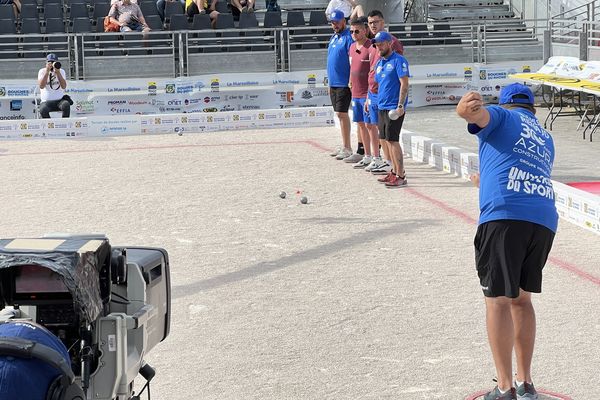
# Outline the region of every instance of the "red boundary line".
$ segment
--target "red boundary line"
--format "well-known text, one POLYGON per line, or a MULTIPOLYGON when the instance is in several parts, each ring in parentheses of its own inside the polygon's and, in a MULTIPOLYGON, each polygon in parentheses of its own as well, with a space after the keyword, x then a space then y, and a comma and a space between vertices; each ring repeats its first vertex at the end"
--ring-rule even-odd
MULTIPOLYGON (((174 145, 152 146, 138 146, 108 149, 47 151, 37 152, 5 153, 0 153, 0 157, 35 155, 90 153, 120 151, 145 150, 183 148, 217 147, 228 146, 243 146, 266 145, 293 144, 301 144, 303 143, 322 151, 329 151, 327 147, 314 140, 287 140, 283 141, 266 141, 227 143, 213 144, 186 144, 174 145)), ((404 189, 414 196, 427 201, 450 214, 470 224, 477 224, 477 220, 469 215, 448 205, 442 201, 433 198, 426 195, 415 189, 409 187, 404 189)), ((584 271, 574 265, 552 255, 549 259, 551 263, 584 279, 595 285, 600 287, 600 278, 584 271)))

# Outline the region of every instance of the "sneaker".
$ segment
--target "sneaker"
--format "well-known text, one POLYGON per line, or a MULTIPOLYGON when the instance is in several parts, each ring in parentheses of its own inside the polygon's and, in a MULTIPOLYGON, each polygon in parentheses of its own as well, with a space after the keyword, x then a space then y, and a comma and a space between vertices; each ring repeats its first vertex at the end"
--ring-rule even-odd
POLYGON ((386 182, 385 185, 388 188, 396 188, 403 187, 407 186, 407 181, 406 177, 401 178, 394 174, 394 176, 389 180, 391 181, 386 182))
POLYGON ((382 164, 378 167, 380 168, 373 169, 371 170, 372 174, 377 175, 387 175, 392 170, 392 166, 387 163, 386 161, 382 161, 382 164))
POLYGON ((360 154, 356 153, 355 153, 353 154, 352 154, 348 157, 347 157, 342 160, 346 163, 357 163, 362 160, 364 156, 360 154))
POLYGON ((330 154, 331 157, 335 157, 339 154, 342 149, 342 147, 341 146, 337 146, 330 154))
POLYGON ((516 400, 517 396, 515 388, 511 388, 510 390, 503 394, 502 394, 497 386, 490 392, 488 392, 485 396, 484 394, 483 400, 516 400))
POLYGON ((365 171, 370 172, 374 169, 378 168, 381 166, 382 166, 383 161, 382 160, 380 157, 373 157, 371 163, 367 166, 365 167, 365 171))
POLYGON ((338 160, 342 160, 352 155, 352 153, 351 149, 341 149, 340 151, 335 158, 338 160))
POLYGON ((381 183, 385 183, 390 182, 391 178, 392 180, 394 176, 395 178, 395 174, 394 173, 390 171, 386 176, 382 178, 378 178, 377 181, 381 183))
POLYGON ((524 382, 522 385, 518 386, 515 381, 516 392, 518 400, 538 400, 538 395, 533 383, 524 382))
POLYGON ((353 166, 354 169, 360 169, 365 168, 369 165, 371 164, 372 160, 371 156, 364 156, 360 161, 353 166))

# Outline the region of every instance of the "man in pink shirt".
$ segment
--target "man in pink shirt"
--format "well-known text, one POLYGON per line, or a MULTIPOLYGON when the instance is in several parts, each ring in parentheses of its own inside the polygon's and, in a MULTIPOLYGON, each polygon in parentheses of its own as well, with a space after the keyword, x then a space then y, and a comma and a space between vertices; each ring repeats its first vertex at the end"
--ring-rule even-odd
POLYGON ((368 131, 365 124, 367 122, 365 110, 368 88, 368 77, 370 68, 369 53, 371 42, 367 37, 367 18, 363 16, 356 19, 351 20, 350 25, 351 25, 350 32, 354 41, 350 47, 349 53, 350 63, 350 78, 352 99, 353 121, 357 123, 358 127, 358 142, 363 144, 365 154, 361 156, 358 152, 343 160, 346 162, 356 162, 353 168, 364 168, 371 163, 373 156, 372 149, 376 149, 375 155, 379 157, 379 148, 378 137, 376 142, 371 142, 368 131))
MULTIPOLYGON (((370 165, 365 168, 366 171, 371 172, 376 175, 387 175, 392 169, 391 153, 386 140, 379 139, 378 126, 378 114, 377 103, 378 85, 375 79, 375 68, 380 58, 380 54, 375 46, 369 47, 370 59, 370 69, 368 79, 368 90, 367 103, 364 110, 368 113, 368 118, 366 122, 370 138, 376 137, 383 149, 384 156, 384 160, 374 158, 370 165)), ((369 29, 374 37, 378 32, 385 30, 385 20, 382 12, 378 10, 372 10, 368 15, 368 23, 369 29)), ((396 38, 392 36, 392 50, 397 53, 403 56, 403 46, 396 38)))

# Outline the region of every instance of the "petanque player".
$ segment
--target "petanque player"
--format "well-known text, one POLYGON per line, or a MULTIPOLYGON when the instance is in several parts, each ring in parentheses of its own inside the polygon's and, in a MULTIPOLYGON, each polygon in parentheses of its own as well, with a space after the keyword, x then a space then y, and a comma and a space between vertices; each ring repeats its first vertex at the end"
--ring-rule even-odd
POLYGON ((384 177, 377 180, 384 183, 386 187, 391 188, 403 187, 407 185, 406 175, 404 169, 402 149, 400 143, 400 134, 405 115, 405 108, 408 102, 409 74, 409 66, 407 60, 402 56, 393 51, 392 44, 392 35, 385 31, 381 31, 374 36, 373 43, 377 48, 381 57, 375 68, 375 79, 378 85, 378 93, 377 100, 379 137, 383 140, 382 145, 387 147, 387 151, 391 159, 393 169, 384 177))
POLYGON ((349 55, 351 68, 350 69, 350 76, 352 99, 353 122, 357 123, 359 150, 351 156, 345 159, 344 162, 355 163, 354 168, 358 169, 367 167, 371 162, 374 156, 379 156, 379 147, 378 138, 374 141, 371 140, 369 133, 366 127, 367 117, 365 110, 368 88, 368 78, 370 67, 370 52, 371 42, 367 37, 367 18, 363 16, 350 21, 350 31, 354 40, 351 46, 349 55), (360 143, 364 143, 364 155, 360 155, 360 143))
MULTIPOLYGON (((365 112, 368 118, 366 126, 372 139, 380 142, 383 148, 384 158, 378 157, 374 157, 370 165, 365 168, 365 171, 378 175, 378 174, 385 175, 389 173, 392 168, 392 164, 390 156, 387 152, 387 148, 384 144, 385 141, 379 139, 378 124, 378 117, 377 100, 378 86, 375 80, 375 68, 380 58, 378 50, 374 45, 369 48, 370 54, 370 68, 368 82, 369 86, 367 100, 365 107, 365 112)), ((368 15, 368 26, 372 38, 378 33, 385 30, 385 21, 383 13, 378 10, 372 10, 368 15)), ((392 47, 394 51, 401 55, 403 54, 403 45, 392 34, 392 47)))
POLYGON ((498 105, 484 106, 482 95, 476 92, 468 92, 457 105, 457 114, 467 121, 469 133, 477 135, 479 143, 479 193, 480 213, 479 224, 474 241, 476 265, 486 304, 486 321, 488 338, 497 374, 497 386, 484 396, 484 400, 539 399, 530 374, 536 333, 536 319, 530 293, 540 293, 542 286, 542 271, 550 252, 557 227, 558 215, 555 206, 553 186, 550 179, 554 158, 554 146, 552 137, 540 124, 535 115, 534 96, 529 88, 518 82, 502 88, 498 105), (513 348, 516 355, 516 374, 513 382, 512 365, 513 348))
POLYGON ((343 12, 339 10, 334 10, 328 17, 334 33, 328 42, 327 72, 331 102, 335 113, 339 120, 340 124, 342 140, 342 146, 331 154, 340 160, 353 155, 350 142, 350 121, 348 113, 351 101, 351 91, 349 87, 350 73, 349 50, 353 40, 349 30, 346 25, 346 21, 343 12))

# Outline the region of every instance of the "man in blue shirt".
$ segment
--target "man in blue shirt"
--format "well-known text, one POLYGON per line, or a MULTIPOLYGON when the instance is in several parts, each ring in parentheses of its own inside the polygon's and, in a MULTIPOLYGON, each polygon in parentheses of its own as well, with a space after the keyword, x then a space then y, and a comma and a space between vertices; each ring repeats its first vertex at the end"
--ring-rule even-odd
POLYGON ((550 179, 554 158, 554 146, 552 138, 535 117, 534 96, 529 87, 514 82, 501 90, 498 106, 483 107, 483 97, 478 92, 468 92, 457 105, 457 114, 468 122, 468 132, 477 135, 479 142, 480 182, 480 214, 479 225, 474 242, 478 275, 486 302, 486 320, 489 341, 497 373, 498 385, 484 396, 484 400, 538 399, 537 393, 532 383, 531 368, 536 329, 535 311, 531 302, 531 293, 541 293, 542 271, 551 249, 558 222, 558 215, 555 207, 553 186, 550 179), (516 380, 513 388, 512 361, 513 347, 517 358, 516 380))
POLYGON ((331 155, 340 160, 353 155, 350 142, 350 121, 348 113, 351 101, 351 92, 349 87, 350 71, 349 51, 353 40, 350 32, 346 25, 346 21, 343 12, 339 10, 334 10, 328 16, 332 27, 335 32, 331 38, 328 45, 327 70, 329 85, 330 96, 332 104, 340 123, 342 138, 342 145, 339 150, 334 151, 331 155))
POLYGON ((377 99, 379 133, 382 145, 387 148, 387 153, 391 158, 393 169, 383 178, 377 180, 384 183, 386 187, 391 188, 405 187, 407 183, 403 162, 403 152, 399 142, 400 134, 405 114, 405 108, 408 101, 409 73, 408 62, 403 56, 393 51, 393 36, 385 31, 380 31, 375 36, 373 40, 381 57, 375 68, 375 79, 379 88, 377 99))

